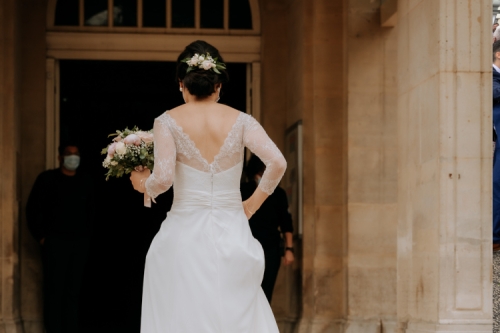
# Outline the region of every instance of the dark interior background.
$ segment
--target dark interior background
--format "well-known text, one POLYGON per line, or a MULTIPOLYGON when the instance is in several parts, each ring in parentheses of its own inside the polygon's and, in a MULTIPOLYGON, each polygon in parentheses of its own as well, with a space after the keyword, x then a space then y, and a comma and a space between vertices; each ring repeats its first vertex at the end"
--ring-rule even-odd
MULTIPOLYGON (((143 130, 151 130, 155 118, 167 110, 184 103, 175 78, 175 62, 90 61, 68 60, 60 62, 61 83, 60 118, 61 142, 67 140, 79 142, 82 157, 79 171, 89 173, 95 182, 98 214, 93 233, 91 251, 84 279, 81 304, 81 323, 86 332, 139 332, 143 274, 145 257, 150 244, 170 208, 173 197, 172 189, 159 197, 151 209, 143 207, 143 195, 133 190, 128 177, 105 181, 105 170, 102 166, 103 156, 99 152, 110 143, 109 134, 126 127, 130 128, 136 125, 143 130)), ((246 63, 228 63, 230 82, 223 86, 220 102, 244 111, 246 107, 246 63)))

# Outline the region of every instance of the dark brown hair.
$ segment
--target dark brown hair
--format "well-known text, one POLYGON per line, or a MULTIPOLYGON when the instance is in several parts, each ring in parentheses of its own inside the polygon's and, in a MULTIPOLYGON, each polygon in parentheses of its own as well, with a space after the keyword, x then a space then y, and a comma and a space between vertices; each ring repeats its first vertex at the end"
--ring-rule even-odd
POLYGON ((493 62, 497 61, 496 60, 495 55, 497 52, 500 52, 500 40, 493 43, 493 62))
POLYGON ((213 46, 204 41, 200 40, 190 43, 179 56, 177 60, 176 77, 177 82, 181 81, 191 94, 196 96, 199 98, 204 98, 209 96, 215 92, 215 85, 228 82, 229 78, 227 71, 223 69, 219 69, 221 74, 217 74, 212 70, 207 70, 196 68, 187 73, 188 65, 184 62, 180 61, 192 57, 196 54, 205 54, 209 53, 212 58, 217 58, 217 62, 224 62, 218 50, 213 46))

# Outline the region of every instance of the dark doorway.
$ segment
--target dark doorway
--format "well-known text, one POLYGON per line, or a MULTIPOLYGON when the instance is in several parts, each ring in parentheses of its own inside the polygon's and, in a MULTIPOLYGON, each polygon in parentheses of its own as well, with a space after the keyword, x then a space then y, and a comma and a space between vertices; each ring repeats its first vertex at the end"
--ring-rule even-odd
MULTIPOLYGON (((128 177, 105 181, 105 169, 101 166, 104 156, 99 153, 111 140, 106 136, 116 130, 137 125, 140 129, 147 130, 152 128, 154 119, 167 110, 184 102, 175 79, 175 62, 85 61, 67 60, 60 62, 61 83, 60 118, 60 130, 61 140, 77 141, 80 145, 82 160, 80 171, 89 173, 95 182, 98 213, 94 226, 91 252, 85 275, 81 304, 81 322, 84 332, 134 332, 139 333, 144 261, 150 244, 170 208, 173 196, 172 190, 160 196, 151 209, 143 207, 142 195, 132 189, 128 177)), ((246 63, 229 63, 230 82, 223 87, 220 102, 244 111, 246 107, 246 63)))

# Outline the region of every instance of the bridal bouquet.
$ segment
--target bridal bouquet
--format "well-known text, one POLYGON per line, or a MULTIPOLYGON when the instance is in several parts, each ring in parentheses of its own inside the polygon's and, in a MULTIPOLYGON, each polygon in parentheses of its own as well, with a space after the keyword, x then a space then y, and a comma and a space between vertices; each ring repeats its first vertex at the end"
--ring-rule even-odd
POLYGON ((108 169, 106 175, 106 181, 111 177, 121 177, 125 174, 128 174, 138 168, 146 167, 153 171, 154 163, 154 152, 153 135, 152 130, 148 131, 142 131, 135 127, 121 131, 117 130, 116 132, 108 136, 116 136, 110 144, 100 152, 107 155, 103 162, 104 168, 108 169))

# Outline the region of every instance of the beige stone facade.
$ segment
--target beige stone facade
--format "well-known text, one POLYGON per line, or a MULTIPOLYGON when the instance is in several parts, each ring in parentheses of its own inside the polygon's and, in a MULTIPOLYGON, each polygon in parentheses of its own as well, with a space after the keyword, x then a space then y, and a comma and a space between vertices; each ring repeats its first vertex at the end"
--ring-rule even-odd
POLYGON ((114 59, 173 60, 183 46, 199 36, 215 44, 230 61, 248 63, 252 78, 252 102, 249 107, 281 149, 285 149, 285 130, 300 119, 304 125, 303 157, 303 236, 296 240, 297 260, 292 267, 281 267, 272 306, 282 333, 347 333, 491 332, 491 122, 491 0, 251 0, 255 29, 247 35, 169 32, 142 34, 140 44, 129 42, 137 32, 100 31, 101 36, 84 31, 64 32, 49 28, 56 0, 4 0, 0 2, 0 240, 0 333, 37 333, 43 331, 39 248, 27 231, 24 211, 28 195, 36 175, 53 164, 57 125, 54 119, 54 66, 58 59, 114 59))

